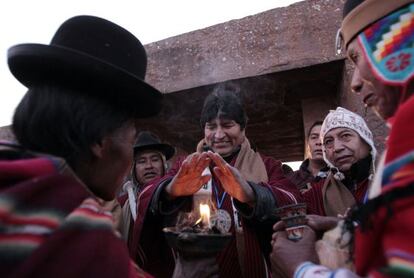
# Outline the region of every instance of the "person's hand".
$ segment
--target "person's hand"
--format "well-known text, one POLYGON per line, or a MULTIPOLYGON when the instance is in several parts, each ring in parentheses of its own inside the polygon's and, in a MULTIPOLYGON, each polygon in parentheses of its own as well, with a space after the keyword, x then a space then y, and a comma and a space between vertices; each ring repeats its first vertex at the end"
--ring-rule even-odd
POLYGON ((177 257, 176 263, 173 275, 173 278, 200 278, 215 277, 219 277, 218 273, 219 271, 218 264, 217 264, 215 256, 206 258, 196 258, 184 257, 179 254, 177 257))
MULTIPOLYGON (((273 226, 273 231, 275 232, 274 235, 276 232, 280 232, 285 231, 286 227, 286 225, 284 221, 280 221, 276 222, 273 226)), ((273 241, 272 239, 272 243, 273 245, 273 241)))
POLYGON ((209 151, 208 154, 210 158, 211 158, 215 165, 213 169, 215 175, 220 182, 224 189, 228 194, 242 203, 246 203, 251 206, 254 206, 255 202, 255 195, 252 188, 242 176, 240 172, 235 168, 231 166, 217 153, 213 153, 209 151))
POLYGON ((306 217, 307 221, 307 225, 311 227, 314 231, 319 232, 324 232, 332 229, 336 227, 340 219, 336 217, 327 216, 311 215, 307 215, 306 217))
POLYGON ((210 175, 206 175, 202 176, 202 173, 206 167, 210 164, 211 160, 207 154, 208 153, 193 153, 185 159, 180 168, 178 172, 170 183, 170 184, 166 186, 165 190, 170 198, 174 198, 182 196, 188 196, 192 195, 200 189, 202 185, 207 183, 211 177, 210 175))
MULTIPOLYGON (((314 231, 310 227, 305 227, 302 239, 295 242, 288 239, 285 231, 275 232, 272 236, 272 251, 270 256, 273 276, 278 277, 293 277, 296 268, 302 263, 308 261, 316 263, 318 262, 317 255, 315 249, 316 236, 314 231)), ((277 225, 273 228, 278 228, 282 226, 282 224, 277 225)))

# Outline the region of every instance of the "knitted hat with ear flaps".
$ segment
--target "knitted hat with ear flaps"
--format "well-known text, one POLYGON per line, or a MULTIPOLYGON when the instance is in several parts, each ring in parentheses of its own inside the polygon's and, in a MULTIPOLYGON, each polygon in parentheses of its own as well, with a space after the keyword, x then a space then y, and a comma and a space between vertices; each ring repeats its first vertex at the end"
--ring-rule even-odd
MULTIPOLYGON (((371 147, 372 165, 374 166, 376 156, 377 152, 373 141, 373 137, 372 133, 368 127, 366 123, 362 117, 346 109, 338 106, 336 110, 331 110, 325 118, 321 128, 320 136, 321 138, 321 142, 324 142, 325 135, 331 130, 337 128, 349 128, 358 133, 361 138, 371 147)), ((328 166, 332 168, 337 168, 326 158, 326 150, 324 144, 322 144, 323 151, 323 155, 324 159, 328 166)))
POLYGON ((49 45, 37 44, 21 44, 11 47, 8 51, 8 64, 13 75, 24 85, 29 88, 35 86, 52 85, 72 87, 83 93, 87 93, 95 96, 100 99, 105 99, 113 103, 119 103, 133 110, 137 116, 142 117, 151 116, 157 114, 161 108, 162 94, 144 81, 147 67, 147 57, 144 47, 135 36, 123 28, 107 20, 92 16, 77 16, 67 20, 60 26, 49 45))

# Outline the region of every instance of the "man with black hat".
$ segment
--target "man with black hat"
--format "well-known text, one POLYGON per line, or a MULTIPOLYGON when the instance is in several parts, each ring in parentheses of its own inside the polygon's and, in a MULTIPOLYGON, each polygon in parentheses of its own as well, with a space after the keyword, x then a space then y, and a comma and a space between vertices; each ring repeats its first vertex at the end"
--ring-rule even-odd
MULTIPOLYGON (((353 246, 355 270, 358 275, 373 277, 414 277, 414 246, 413 242, 414 226, 412 219, 414 212, 414 122, 414 82, 414 0, 347 0, 344 7, 344 19, 339 33, 337 47, 345 46, 349 58, 355 66, 351 84, 352 90, 362 96, 365 105, 371 108, 390 125, 390 133, 386 143, 387 148, 370 189, 369 196, 370 200, 360 207, 353 210, 347 219, 348 225, 345 225, 354 236, 353 246)), ((281 231, 275 233, 273 239, 273 267, 277 272, 296 277, 356 277, 356 274, 344 269, 331 270, 327 267, 313 264, 317 261, 314 248, 315 234, 311 229, 307 229, 303 239, 297 242, 289 242, 281 231)))
POLYGON ((163 177, 168 167, 167 161, 175 155, 175 149, 171 145, 163 143, 160 140, 156 135, 148 131, 142 131, 138 136, 138 138, 134 146, 134 159, 133 166, 131 170, 131 181, 126 182, 123 187, 123 189, 126 193, 118 199, 122 207, 122 214, 123 224, 122 231, 125 239, 129 239, 130 228, 136 219, 137 197, 152 180, 163 177))
POLYGON ((147 60, 145 49, 136 37, 118 25, 101 18, 90 16, 77 16, 65 21, 55 34, 49 45, 35 44, 21 44, 8 49, 8 62, 11 72, 28 90, 15 111, 12 127, 19 145, 11 143, 2 143, 0 154, 0 277, 149 277, 131 262, 125 245, 114 230, 112 216, 102 207, 103 201, 113 200, 130 168, 133 160, 132 151, 137 132, 135 119, 158 114, 162 93, 144 82, 147 60))
POLYGON ((134 168, 132 174, 132 180, 137 188, 137 192, 140 193, 144 189, 145 185, 155 178, 161 177, 167 169, 167 162, 175 153, 175 148, 168 144, 161 143, 160 139, 155 135, 147 131, 139 133, 137 141, 134 147, 134 168))

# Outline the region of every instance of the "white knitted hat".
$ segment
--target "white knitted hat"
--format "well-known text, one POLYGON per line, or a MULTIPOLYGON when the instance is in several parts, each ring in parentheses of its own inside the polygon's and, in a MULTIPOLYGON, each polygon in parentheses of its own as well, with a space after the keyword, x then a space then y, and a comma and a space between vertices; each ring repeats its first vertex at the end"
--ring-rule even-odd
MULTIPOLYGON (((371 147, 371 153, 374 167, 374 165, 377 152, 373 141, 373 137, 372 133, 368 127, 366 123, 362 117, 346 109, 338 106, 336 110, 330 110, 329 114, 326 116, 322 125, 320 134, 321 142, 324 142, 324 138, 327 133, 331 130, 337 128, 348 128, 353 130, 358 133, 363 140, 371 147)), ((324 144, 322 144, 323 152, 323 156, 326 163, 331 167, 335 168, 331 162, 327 159, 324 144)))

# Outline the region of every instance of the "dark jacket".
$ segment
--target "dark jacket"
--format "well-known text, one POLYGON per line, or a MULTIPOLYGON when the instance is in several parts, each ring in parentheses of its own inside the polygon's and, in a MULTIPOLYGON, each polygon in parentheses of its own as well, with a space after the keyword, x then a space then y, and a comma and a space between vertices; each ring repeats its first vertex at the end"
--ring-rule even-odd
POLYGON ((312 183, 316 183, 323 179, 327 177, 329 170, 328 166, 322 169, 321 169, 317 176, 313 176, 311 172, 308 169, 309 163, 309 159, 305 159, 302 163, 299 169, 291 173, 287 176, 290 180, 293 183, 297 186, 298 190, 303 191, 309 190, 311 187, 312 183))

